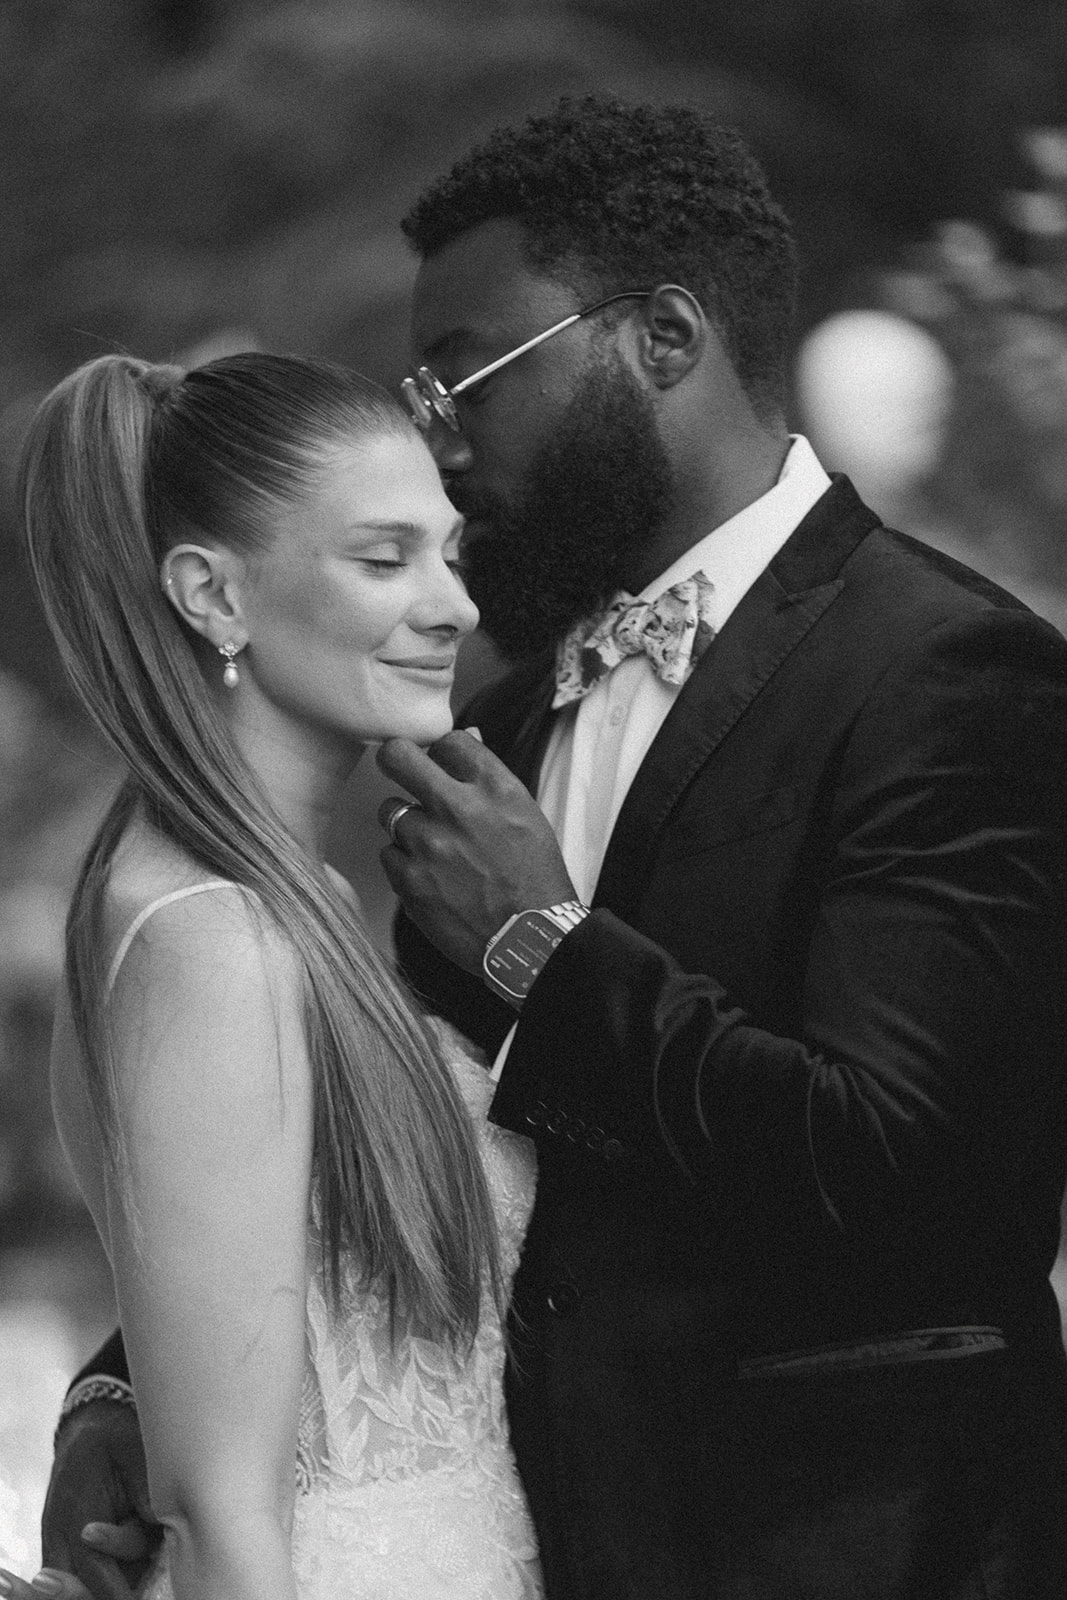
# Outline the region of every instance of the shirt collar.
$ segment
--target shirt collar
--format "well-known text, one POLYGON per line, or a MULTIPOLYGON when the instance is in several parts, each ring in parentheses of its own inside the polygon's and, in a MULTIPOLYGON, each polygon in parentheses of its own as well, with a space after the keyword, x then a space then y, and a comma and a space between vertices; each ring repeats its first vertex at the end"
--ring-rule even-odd
POLYGON ((805 436, 794 435, 777 482, 770 490, 694 544, 651 583, 641 590, 638 599, 653 601, 669 587, 692 576, 698 570, 703 570, 715 587, 715 626, 720 629, 732 610, 832 483, 805 436))

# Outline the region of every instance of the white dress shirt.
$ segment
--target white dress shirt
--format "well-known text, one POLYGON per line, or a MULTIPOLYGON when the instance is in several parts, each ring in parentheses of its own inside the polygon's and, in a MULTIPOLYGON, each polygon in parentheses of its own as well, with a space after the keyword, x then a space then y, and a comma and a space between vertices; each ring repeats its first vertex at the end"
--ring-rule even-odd
MULTIPOLYGON (((647 655, 627 656, 580 700, 558 711, 540 771, 537 799, 555 832, 579 899, 587 905, 593 896, 611 833, 636 772, 681 690, 658 679, 647 655)), ((712 623, 717 633, 756 580, 831 483, 805 437, 794 436, 775 487, 698 541, 635 598, 653 602, 669 587, 703 570, 714 586, 712 623)), ((514 1032, 513 1028, 493 1065, 493 1078, 499 1077, 514 1032)))

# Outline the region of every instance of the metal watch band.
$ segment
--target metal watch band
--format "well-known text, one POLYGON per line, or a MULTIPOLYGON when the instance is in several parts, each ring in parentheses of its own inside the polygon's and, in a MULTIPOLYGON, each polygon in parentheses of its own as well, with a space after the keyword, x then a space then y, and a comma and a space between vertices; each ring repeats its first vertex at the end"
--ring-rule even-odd
POLYGON ((511 916, 489 941, 483 955, 483 975, 492 990, 517 1008, 521 1007, 529 991, 550 956, 565 936, 589 914, 589 908, 578 901, 566 901, 547 907, 528 908, 511 916))
POLYGON ((519 916, 525 915, 528 910, 536 910, 552 918, 563 931, 570 931, 589 915, 590 908, 579 901, 573 900, 546 907, 528 908, 508 919, 487 943, 485 955, 489 954, 519 916))
POLYGON ((576 926, 589 915, 589 908, 579 901, 571 900, 544 908, 551 915, 565 927, 568 931, 576 926))

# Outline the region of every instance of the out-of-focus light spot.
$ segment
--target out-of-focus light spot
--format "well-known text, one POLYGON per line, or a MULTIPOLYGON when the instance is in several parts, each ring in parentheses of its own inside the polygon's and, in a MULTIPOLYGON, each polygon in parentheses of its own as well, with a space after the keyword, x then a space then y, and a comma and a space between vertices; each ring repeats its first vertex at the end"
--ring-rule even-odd
POLYGON ((845 471, 874 509, 886 516, 935 464, 942 447, 953 387, 952 367, 944 351, 926 331, 904 318, 881 310, 854 310, 833 315, 808 334, 797 357, 796 386, 804 427, 827 468, 845 471))
POLYGON ((11 1307, 0 1307, 0 1451, 0 1564, 29 1578, 40 1565, 39 1523, 52 1461, 52 1438, 62 1397, 77 1363, 71 1329, 62 1313, 47 1302, 28 1301, 11 1307))

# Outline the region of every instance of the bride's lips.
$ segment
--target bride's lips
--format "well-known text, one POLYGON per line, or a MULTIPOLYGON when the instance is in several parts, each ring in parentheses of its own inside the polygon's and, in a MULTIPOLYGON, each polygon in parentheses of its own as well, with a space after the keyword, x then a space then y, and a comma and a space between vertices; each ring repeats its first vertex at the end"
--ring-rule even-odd
POLYGON ((455 654, 450 652, 448 655, 425 655, 407 658, 380 658, 384 665, 409 672, 416 673, 433 681, 438 681, 443 677, 450 677, 454 674, 455 654))

